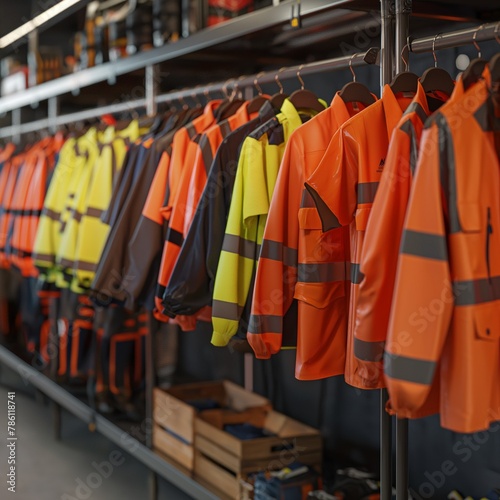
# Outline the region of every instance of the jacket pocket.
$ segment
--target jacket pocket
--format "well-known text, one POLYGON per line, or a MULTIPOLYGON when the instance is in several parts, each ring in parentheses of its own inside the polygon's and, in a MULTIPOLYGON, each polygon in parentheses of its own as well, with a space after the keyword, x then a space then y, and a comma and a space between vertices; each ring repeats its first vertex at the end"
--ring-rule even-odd
POLYGON ((314 208, 300 208, 298 212, 298 220, 300 228, 306 230, 322 230, 322 223, 318 211, 314 208))
POLYGON ((367 226, 368 221, 370 214, 371 208, 358 208, 356 211, 355 216, 356 231, 365 231, 367 226))
POLYGON ((311 305, 319 309, 323 309, 327 307, 335 300, 345 296, 345 285, 343 281, 341 282, 315 283, 309 283, 297 282, 295 289, 294 298, 311 305))
POLYGON ((477 335, 480 339, 494 341, 500 339, 500 323, 498 319, 500 315, 500 305, 496 302, 486 302, 488 303, 478 304, 474 307, 474 315, 475 327, 477 335))
POLYGON ((483 220, 483 215, 484 209, 479 203, 473 202, 458 202, 457 205, 459 215, 459 219, 462 230, 466 233, 471 233, 480 232, 484 223, 483 220))

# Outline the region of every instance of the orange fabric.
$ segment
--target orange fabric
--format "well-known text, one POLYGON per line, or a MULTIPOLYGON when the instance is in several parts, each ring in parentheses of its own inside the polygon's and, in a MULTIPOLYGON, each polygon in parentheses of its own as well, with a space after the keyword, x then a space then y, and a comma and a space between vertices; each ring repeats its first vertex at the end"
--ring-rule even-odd
POLYGON ((367 387, 377 387, 384 383, 383 368, 383 355, 392 301, 398 254, 406 211, 424 123, 430 113, 425 92, 419 82, 417 93, 392 135, 387 157, 366 230, 360 268, 363 278, 359 286, 354 337, 354 352, 360 367, 359 373, 367 387))
POLYGON ((359 265, 366 227, 370 211, 388 150, 390 136, 413 97, 395 96, 389 85, 385 85, 381 99, 358 114, 342 126, 330 143, 322 161, 307 182, 307 186, 316 203, 324 231, 343 226, 350 226, 350 267, 351 281, 345 373, 345 379, 348 384, 365 389, 374 387, 365 385, 366 376, 361 376, 359 362, 354 358, 353 345, 356 308, 360 278, 359 265))
POLYGON ((393 410, 398 414, 412 413, 422 409, 437 378, 441 390, 440 413, 442 427, 461 433, 486 430, 491 422, 500 419, 500 385, 498 381, 498 368, 500 364, 500 256, 500 150, 498 139, 500 132, 500 113, 489 92, 489 76, 486 70, 483 80, 466 90, 462 96, 451 100, 435 113, 423 133, 419 160, 408 206, 402 239, 384 363, 387 384, 393 410))
MULTIPOLYGON (((158 280, 158 288, 155 300, 156 308, 155 317, 162 321, 168 321, 168 317, 162 314, 163 308, 162 304, 163 292, 169 280, 181 248, 183 240, 187 233, 192 222, 197 205, 200 199, 207 180, 207 174, 219 146, 226 135, 256 116, 250 116, 247 110, 248 102, 245 102, 236 112, 226 120, 215 124, 198 137, 196 142, 190 144, 184 162, 176 194, 173 200, 167 236, 163 249, 162 258, 158 280)), ((184 331, 194 330, 197 320, 211 321, 211 307, 205 307, 193 316, 178 316, 174 319, 184 331)))
POLYGON ((290 136, 281 165, 265 229, 261 255, 258 264, 252 305, 251 330, 258 324, 262 325, 262 331, 256 332, 249 331, 247 338, 258 358, 267 358, 280 351, 282 345, 283 319, 294 298, 298 300, 298 323, 296 365, 295 374, 298 379, 313 380, 344 373, 349 289, 346 285, 346 258, 349 254, 349 237, 348 228, 337 228, 322 234, 319 215, 304 187, 304 182, 314 171, 320 162, 334 133, 356 112, 336 94, 330 107, 300 127, 290 136))

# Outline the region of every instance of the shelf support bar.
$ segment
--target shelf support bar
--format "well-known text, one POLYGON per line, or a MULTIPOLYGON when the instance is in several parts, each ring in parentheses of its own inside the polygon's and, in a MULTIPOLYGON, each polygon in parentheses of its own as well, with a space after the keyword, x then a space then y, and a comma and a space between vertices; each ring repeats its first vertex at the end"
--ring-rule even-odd
POLYGON ((145 88, 146 108, 146 112, 148 116, 154 116, 157 112, 157 98, 159 87, 159 70, 158 65, 150 65, 145 68, 145 88))
MULTIPOLYGON (((388 400, 388 394, 386 389, 380 389, 380 473, 381 491, 380 496, 381 500, 391 500, 392 496, 392 422, 391 417, 385 410, 386 404, 388 400)), ((381 65, 380 63, 381 96, 384 85, 390 83, 395 73, 394 58, 394 51, 395 31, 394 27, 395 11, 395 7, 394 0, 381 0, 381 65)))
POLYGON ((408 63, 408 50, 409 22, 412 9, 412 0, 396 0, 396 20, 395 29, 396 33, 395 44, 395 65, 396 75, 406 70, 405 60, 408 63))

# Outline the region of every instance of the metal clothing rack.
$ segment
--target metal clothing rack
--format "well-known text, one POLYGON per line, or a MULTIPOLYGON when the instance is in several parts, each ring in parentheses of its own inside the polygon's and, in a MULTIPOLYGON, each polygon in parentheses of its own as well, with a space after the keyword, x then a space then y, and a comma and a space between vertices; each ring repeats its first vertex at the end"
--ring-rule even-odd
MULTIPOLYGON (((63 125, 93 118, 108 114, 120 113, 142 108, 146 109, 149 114, 154 114, 156 104, 169 103, 196 95, 221 92, 226 88, 235 88, 243 90, 249 88, 253 88, 255 80, 260 85, 268 83, 273 83, 278 75, 276 70, 255 75, 247 76, 222 82, 213 83, 202 87, 185 89, 157 95, 153 87, 157 80, 152 73, 146 76, 145 98, 137 99, 130 101, 117 103, 67 114, 50 116, 46 118, 17 125, 0 128, 0 138, 13 137, 30 132, 59 127, 63 125)), ((336 70, 340 70, 363 65, 373 65, 378 63, 379 49, 370 47, 366 52, 290 67, 285 68, 279 71, 279 80, 297 78, 298 72, 302 76, 321 73, 336 70)))
MULTIPOLYGON (((380 76, 381 86, 390 82, 394 76, 404 68, 403 64, 408 60, 406 52, 421 53, 489 40, 500 39, 499 23, 489 23, 481 26, 417 39, 410 39, 408 27, 412 4, 411 0, 380 0, 381 26, 381 49, 370 49, 363 53, 287 68, 279 72, 279 79, 296 78, 299 71, 301 76, 369 64, 380 64, 380 76)), ((57 97, 49 92, 50 82, 46 86, 48 92, 44 97, 49 99, 49 116, 44 119, 21 124, 19 109, 13 109, 13 101, 7 107, 13 110, 13 125, 0 129, 0 138, 12 137, 17 139, 23 134, 45 129, 54 129, 62 125, 107 114, 119 113, 144 108, 149 115, 155 113, 158 104, 171 102, 207 92, 221 91, 229 86, 233 88, 237 87, 248 97, 253 94, 254 82, 257 78, 259 84, 275 82, 276 72, 270 72, 212 84, 202 87, 171 92, 163 95, 158 95, 158 84, 156 60, 151 60, 151 65, 141 64, 146 70, 145 98, 58 116, 57 97)), ((17 358, 4 347, 0 346, 0 362, 26 375, 29 381, 55 401, 56 407, 68 409, 119 445, 123 444, 117 438, 123 434, 121 430, 46 377, 17 358)), ((198 498, 217 498, 193 479, 180 473, 176 468, 164 461, 132 437, 127 437, 131 454, 151 468, 151 495, 155 499, 158 475, 198 498)), ((384 411, 388 397, 387 392, 384 388, 380 393, 380 460, 381 500, 392 499, 392 418, 384 411)), ((397 500, 408 499, 408 422, 404 419, 397 419, 396 436, 396 449, 397 453, 396 476, 397 500)), ((152 335, 148 335, 146 356, 147 418, 152 418, 151 392, 154 381, 152 335)), ((12 100, 24 105, 23 96, 17 96, 12 100)), ((151 447, 151 434, 145 441, 151 447)), ((131 68, 123 66, 123 74, 131 68)), ((155 328, 150 321, 150 333, 155 328)), ((132 57, 125 65, 135 61, 132 57)), ((336 0, 341 3, 345 0, 336 0)))
MULTIPOLYGON (((54 428, 56 437, 60 436, 61 408, 65 408, 89 424, 89 428, 101 433, 120 446, 124 447, 133 456, 147 465, 151 470, 149 485, 151 498, 156 499, 158 488, 158 477, 162 477, 198 500, 217 498, 213 493, 196 482, 194 478, 183 474, 175 467, 158 456, 151 449, 152 445, 151 424, 153 415, 152 396, 154 377, 153 335, 156 328, 151 316, 148 321, 149 331, 146 341, 146 423, 146 447, 130 435, 123 439, 123 431, 117 426, 62 388, 47 376, 37 371, 11 353, 6 347, 0 345, 0 362, 22 374, 25 380, 47 395, 54 403, 54 428)), ((18 137, 22 134, 45 129, 56 128, 62 125, 107 114, 118 113, 143 108, 150 114, 154 113, 158 104, 172 102, 204 93, 221 91, 229 86, 236 90, 241 90, 247 99, 253 94, 254 84, 257 80, 258 85, 275 82, 277 71, 264 73, 190 89, 181 90, 162 95, 157 95, 155 67, 146 70, 145 98, 58 116, 54 113, 46 119, 0 128, 0 138, 18 137)), ((294 78, 310 74, 316 74, 336 70, 342 70, 363 65, 379 65, 379 49, 371 48, 365 52, 287 68, 282 68, 279 72, 279 80, 294 78)), ((387 451, 384 447, 382 456, 387 456, 387 451)), ((385 66, 386 72, 390 67, 386 61, 385 66)), ((252 371, 245 370, 246 375, 252 371)), ((245 385, 251 385, 251 380, 245 385)), ((391 482, 389 477, 389 492, 391 482)))

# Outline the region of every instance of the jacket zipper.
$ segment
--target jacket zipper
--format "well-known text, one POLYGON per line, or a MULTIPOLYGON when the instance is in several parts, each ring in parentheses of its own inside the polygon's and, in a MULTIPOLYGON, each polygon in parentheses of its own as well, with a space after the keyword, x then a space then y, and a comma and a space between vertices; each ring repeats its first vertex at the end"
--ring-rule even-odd
POLYGON ((486 246, 486 259, 488 278, 490 285, 492 282, 491 276, 490 259, 490 236, 493 232, 493 227, 491 223, 491 210, 489 206, 487 209, 487 223, 486 246))

